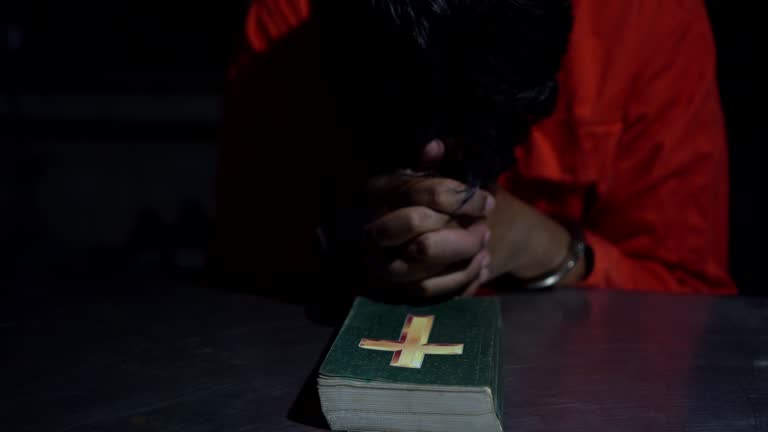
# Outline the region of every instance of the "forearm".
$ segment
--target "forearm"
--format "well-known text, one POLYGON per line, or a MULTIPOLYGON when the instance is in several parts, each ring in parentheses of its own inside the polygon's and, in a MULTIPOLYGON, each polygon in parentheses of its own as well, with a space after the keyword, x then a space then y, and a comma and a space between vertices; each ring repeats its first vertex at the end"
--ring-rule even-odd
MULTIPOLYGON (((713 259, 690 261, 683 259, 681 253, 666 253, 659 247, 640 251, 610 242, 594 232, 586 231, 586 241, 593 250, 593 260, 589 275, 585 275, 588 265, 583 259, 559 282, 558 286, 571 286, 578 285, 595 288, 603 288, 690 293, 702 292, 720 294, 733 294, 735 290, 725 268, 713 259), (672 257, 678 257, 675 262, 672 257)), ((571 239, 568 231, 557 222, 501 189, 496 194, 496 207, 489 217, 489 226, 492 232, 489 248, 492 258, 490 268, 493 279, 506 273, 523 280, 549 273, 558 268, 566 257, 571 239), (517 220, 517 224, 509 224, 509 220, 517 220)))

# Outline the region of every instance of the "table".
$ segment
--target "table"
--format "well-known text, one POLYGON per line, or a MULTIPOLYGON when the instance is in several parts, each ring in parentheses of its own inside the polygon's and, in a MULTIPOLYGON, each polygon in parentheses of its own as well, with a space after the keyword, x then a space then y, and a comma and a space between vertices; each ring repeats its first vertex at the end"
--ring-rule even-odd
MULTIPOLYGON (((333 336, 334 327, 318 320, 311 307, 246 294, 207 289, 168 281, 94 281, 90 290, 69 282, 67 289, 49 288, 19 286, 0 319, 0 341, 3 347, 0 431, 228 431, 322 431, 311 376, 333 336)), ((768 431, 768 299, 719 298, 605 291, 560 290, 546 293, 505 295, 501 298, 504 317, 505 430, 512 431, 768 431)))

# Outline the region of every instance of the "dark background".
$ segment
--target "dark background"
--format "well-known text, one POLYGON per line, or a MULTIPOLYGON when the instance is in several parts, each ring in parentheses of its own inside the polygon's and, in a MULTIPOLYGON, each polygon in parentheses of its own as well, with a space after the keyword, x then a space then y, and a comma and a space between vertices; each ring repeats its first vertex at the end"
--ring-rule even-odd
MULTIPOLYGON (((4 3, 0 19, 9 49, 1 72, 0 141, 0 279, 28 274, 58 277, 80 270, 107 271, 110 266, 135 266, 149 271, 198 268, 210 228, 214 201, 215 149, 221 115, 220 98, 228 66, 240 42, 247 1, 153 1, 109 2, 90 0, 31 2, 15 0, 4 3)), ((764 16, 738 2, 714 0, 708 2, 719 50, 721 89, 730 138, 732 174, 732 269, 744 293, 768 293, 760 282, 766 255, 762 219, 754 206, 763 195, 760 190, 765 163, 758 157, 765 114, 765 69, 757 62, 764 51, 764 16)))

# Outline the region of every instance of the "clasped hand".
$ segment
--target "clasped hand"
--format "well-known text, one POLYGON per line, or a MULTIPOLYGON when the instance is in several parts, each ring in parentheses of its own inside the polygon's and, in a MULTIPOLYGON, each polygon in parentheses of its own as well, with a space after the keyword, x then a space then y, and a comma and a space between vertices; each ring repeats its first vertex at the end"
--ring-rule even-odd
MULTIPOLYGON (((434 296, 455 293, 473 294, 481 284, 489 278, 490 255, 487 249, 491 234, 487 224, 487 217, 495 206, 495 199, 488 191, 471 188, 455 180, 430 176, 408 171, 373 178, 368 183, 368 193, 376 207, 374 220, 365 227, 372 251, 369 264, 376 275, 400 287, 424 296, 434 296)), ((424 149, 425 162, 441 157, 442 147, 439 142, 432 142, 424 149)))

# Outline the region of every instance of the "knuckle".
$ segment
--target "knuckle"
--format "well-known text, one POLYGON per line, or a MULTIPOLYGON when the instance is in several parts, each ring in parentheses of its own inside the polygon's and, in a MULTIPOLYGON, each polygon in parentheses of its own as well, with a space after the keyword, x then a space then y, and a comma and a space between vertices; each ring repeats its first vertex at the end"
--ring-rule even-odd
POLYGON ((444 211, 455 211, 461 202, 464 196, 462 192, 466 190, 466 186, 453 180, 443 179, 432 187, 432 203, 438 208, 444 211))
POLYGON ((455 201, 455 193, 447 187, 445 186, 436 189, 435 193, 434 202, 435 206, 445 211, 453 210, 454 205, 455 201))
POLYGON ((401 260, 396 260, 386 265, 386 274, 391 278, 395 279, 400 278, 407 274, 409 267, 407 263, 401 260))
POLYGON ((484 215, 484 210, 485 200, 483 192, 469 189, 464 191, 461 195, 461 203, 459 204, 463 213, 474 215, 484 215))
POLYGON ((422 280, 416 284, 417 289, 421 292, 421 294, 428 297, 433 295, 435 288, 431 282, 427 280, 422 280))
POLYGON ((480 216, 485 214, 485 204, 487 199, 485 194, 476 191, 475 196, 471 197, 468 203, 468 211, 476 215, 480 216))
POLYGON ((428 225, 431 215, 431 213, 429 209, 425 207, 416 207, 411 210, 408 214, 407 227, 411 232, 415 232, 419 231, 428 225))
POLYGON ((463 190, 461 184, 450 179, 432 179, 423 183, 413 191, 412 201, 431 208, 442 211, 451 210, 457 201, 457 191, 463 190))
POLYGON ((440 198, 440 190, 436 185, 432 184, 429 188, 424 191, 425 204, 430 207, 435 208, 439 208, 438 205, 440 198))

